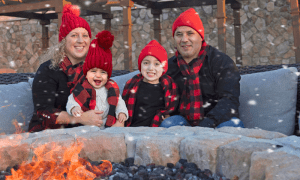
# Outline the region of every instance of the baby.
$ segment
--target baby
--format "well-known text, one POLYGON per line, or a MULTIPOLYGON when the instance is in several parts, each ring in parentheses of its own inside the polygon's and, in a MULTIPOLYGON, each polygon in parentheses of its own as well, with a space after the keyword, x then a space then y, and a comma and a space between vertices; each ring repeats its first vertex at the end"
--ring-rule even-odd
POLYGON ((129 120, 125 122, 125 126, 143 126, 158 127, 162 122, 162 121, 170 116, 169 114, 175 110, 178 104, 177 86, 170 76, 165 75, 168 69, 168 64, 167 53, 163 47, 155 40, 153 40, 147 44, 141 52, 138 59, 138 66, 141 73, 135 76, 126 83, 122 96, 126 103, 129 113, 129 120))
POLYGON ((99 110, 103 111, 102 117, 103 123, 101 128, 104 128, 104 125, 111 126, 116 123, 116 118, 122 124, 118 126, 124 126, 124 122, 128 119, 128 111, 124 101, 119 93, 119 89, 118 85, 114 81, 110 79, 112 72, 112 55, 110 49, 109 49, 112 45, 114 38, 109 31, 103 31, 98 33, 96 37, 91 43, 88 53, 82 68, 84 76, 80 78, 75 87, 71 90, 72 92, 69 97, 66 108, 69 114, 75 116, 80 116, 84 111, 92 109, 99 110))

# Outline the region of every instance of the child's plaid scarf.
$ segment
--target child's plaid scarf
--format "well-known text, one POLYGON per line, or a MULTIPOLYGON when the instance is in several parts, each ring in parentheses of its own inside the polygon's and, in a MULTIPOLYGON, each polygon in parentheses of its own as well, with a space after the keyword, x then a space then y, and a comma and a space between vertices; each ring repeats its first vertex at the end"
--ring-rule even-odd
POLYGON ((185 80, 182 94, 180 100, 179 111, 182 116, 186 117, 189 122, 192 126, 197 126, 203 118, 204 116, 203 102, 201 88, 200 90, 200 85, 199 72, 202 66, 207 53, 207 49, 209 46, 203 41, 201 50, 200 50, 197 61, 190 67, 182 57, 178 55, 178 51, 176 52, 177 62, 178 65, 183 75, 185 80))
MULTIPOLYGON (((162 116, 166 117, 168 115, 175 110, 178 104, 177 86, 171 77, 167 76, 168 75, 164 75, 160 78, 160 82, 163 88, 163 89, 165 96, 164 95, 165 103, 165 108, 158 111, 153 120, 151 126, 154 127, 158 127, 161 123, 163 120, 162 116)), ((134 111, 134 107, 136 99, 136 94, 138 90, 139 84, 143 79, 143 78, 142 74, 138 74, 128 81, 127 82, 124 88, 122 96, 126 104, 128 111, 129 115, 129 119, 125 122, 125 126, 130 126, 133 117, 134 111)))
MULTIPOLYGON (((81 63, 77 66, 72 66, 72 64, 67 57, 66 57, 60 65, 60 67, 64 73, 68 74, 68 86, 71 90, 70 91, 71 94, 72 92, 76 101, 81 107, 83 111, 94 110, 96 106, 96 92, 95 90, 85 77, 82 70, 82 64, 84 63, 81 63)), ((108 80, 105 86, 105 87, 108 91, 107 96, 107 100, 109 105, 109 110, 106 123, 106 126, 112 126, 116 121, 115 113, 116 107, 118 103, 119 93, 119 88, 117 84, 113 80, 109 79, 108 80)))

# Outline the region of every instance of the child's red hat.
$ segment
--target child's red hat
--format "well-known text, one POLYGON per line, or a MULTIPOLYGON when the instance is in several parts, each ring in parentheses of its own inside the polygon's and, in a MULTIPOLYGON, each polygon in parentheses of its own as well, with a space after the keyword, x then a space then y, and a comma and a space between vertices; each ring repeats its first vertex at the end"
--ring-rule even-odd
POLYGON ((163 74, 165 74, 167 72, 168 68, 168 58, 167 53, 163 46, 160 45, 156 40, 152 40, 143 48, 139 56, 138 61, 138 67, 141 72, 141 63, 143 59, 147 56, 152 56, 158 59, 162 64, 164 70, 163 74))

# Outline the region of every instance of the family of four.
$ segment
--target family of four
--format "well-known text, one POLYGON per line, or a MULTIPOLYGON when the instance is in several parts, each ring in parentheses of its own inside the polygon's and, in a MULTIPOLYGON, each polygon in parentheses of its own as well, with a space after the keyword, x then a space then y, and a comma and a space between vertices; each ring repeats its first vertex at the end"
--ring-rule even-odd
POLYGON ((76 6, 70 5, 64 5, 62 20, 59 32, 59 40, 58 47, 53 51, 49 51, 51 58, 41 64, 35 75, 32 89, 35 112, 29 125, 29 132, 35 132, 49 129, 68 128, 85 125, 93 125, 101 128, 110 127, 136 127, 140 126, 157 127, 186 126, 195 126, 217 128, 225 126, 243 127, 243 123, 238 119, 239 115, 238 111, 240 90, 240 74, 232 59, 215 48, 210 46, 205 42, 203 24, 197 12, 192 8, 185 11, 174 21, 172 29, 175 46, 177 50, 174 56, 168 60, 167 52, 157 41, 153 40, 148 43, 140 53, 138 60, 138 66, 140 73, 131 78, 126 84, 121 95, 117 83, 110 79, 112 72, 112 54, 110 50, 115 37, 108 31, 99 32, 91 42, 91 32, 89 24, 79 16, 80 12, 76 6))

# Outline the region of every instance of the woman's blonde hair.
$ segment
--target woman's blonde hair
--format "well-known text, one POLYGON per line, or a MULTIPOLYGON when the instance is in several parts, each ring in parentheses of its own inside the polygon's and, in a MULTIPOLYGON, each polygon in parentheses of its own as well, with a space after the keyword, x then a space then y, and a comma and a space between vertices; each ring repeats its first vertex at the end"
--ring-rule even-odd
POLYGON ((51 60, 50 70, 51 69, 53 69, 59 67, 60 62, 64 60, 65 56, 65 50, 66 42, 65 37, 63 40, 56 45, 55 45, 51 47, 41 56, 39 60, 40 60, 40 64, 41 64, 49 60, 51 60))

